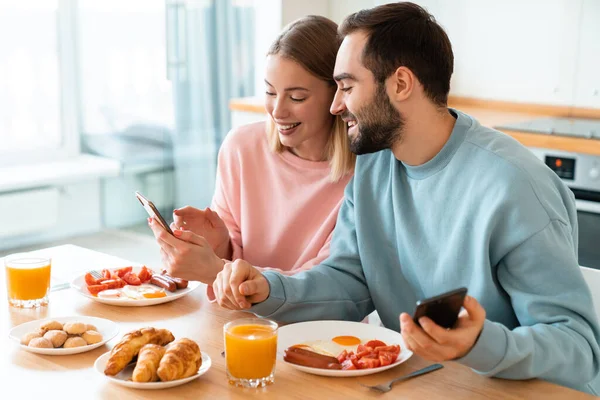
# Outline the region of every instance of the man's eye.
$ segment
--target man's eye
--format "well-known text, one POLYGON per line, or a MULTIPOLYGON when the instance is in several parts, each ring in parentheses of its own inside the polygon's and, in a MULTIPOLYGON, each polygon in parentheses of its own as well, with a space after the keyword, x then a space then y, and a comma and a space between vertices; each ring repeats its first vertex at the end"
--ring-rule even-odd
POLYGON ((347 92, 351 90, 353 88, 351 87, 348 87, 344 88, 339 89, 344 92, 347 92))

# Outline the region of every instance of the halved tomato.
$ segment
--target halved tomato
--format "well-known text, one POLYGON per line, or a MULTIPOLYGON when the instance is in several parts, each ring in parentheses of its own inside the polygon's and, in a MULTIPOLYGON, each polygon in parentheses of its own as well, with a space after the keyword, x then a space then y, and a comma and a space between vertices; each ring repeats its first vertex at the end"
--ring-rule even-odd
POLYGON ((385 345, 387 344, 382 341, 378 340, 369 340, 365 345, 365 346, 370 347, 375 349, 375 348, 383 346, 387 346, 385 345))
POLYGON ((140 280, 142 283, 146 283, 150 281, 152 277, 152 272, 145 266, 143 266, 141 270, 138 274, 138 276, 140 280))
POLYGON ((127 273, 132 271, 132 266, 129 266, 121 268, 116 271, 117 275, 121 278, 127 273))
POLYGON ((92 273, 86 273, 85 278, 86 285, 97 285, 101 283, 101 280, 99 279, 94 278, 91 274, 92 273))
POLYGON ((383 366, 389 365, 396 361, 397 355, 393 353, 385 352, 380 352, 378 357, 380 362, 380 365, 383 366))
POLYGON ((397 354, 401 353, 400 352, 400 346, 398 345, 391 345, 389 346, 383 346, 377 347, 373 350, 376 352, 389 352, 397 354))
POLYGON ((348 355, 348 354, 347 350, 344 349, 337 357, 338 361, 341 363, 342 363, 347 359, 348 355))
POLYGON ((93 295, 97 295, 101 291, 109 289, 109 287, 108 285, 100 284, 98 285, 91 285, 87 287, 88 291, 93 295))
POLYGON ((362 358, 358 360, 358 365, 360 369, 376 368, 380 366, 380 360, 378 359, 366 358, 362 358))
POLYGON ((354 370, 358 369, 356 365, 349 359, 347 359, 342 362, 341 361, 342 366, 342 370, 354 370))
POLYGON ((127 272, 122 278, 127 284, 137 286, 141 285, 141 281, 137 275, 135 273, 131 272, 127 272))

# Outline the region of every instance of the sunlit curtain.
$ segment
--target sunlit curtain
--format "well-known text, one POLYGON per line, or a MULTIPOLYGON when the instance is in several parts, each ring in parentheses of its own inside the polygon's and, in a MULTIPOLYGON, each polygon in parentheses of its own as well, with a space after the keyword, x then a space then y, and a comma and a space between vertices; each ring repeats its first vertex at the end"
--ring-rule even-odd
POLYGON ((230 126, 229 100, 234 97, 253 96, 254 12, 252 1, 218 0, 167 1, 167 74, 172 83, 175 115, 175 131, 173 139, 173 147, 175 171, 175 195, 176 206, 191 205, 204 208, 209 205, 213 194, 218 149, 230 126))

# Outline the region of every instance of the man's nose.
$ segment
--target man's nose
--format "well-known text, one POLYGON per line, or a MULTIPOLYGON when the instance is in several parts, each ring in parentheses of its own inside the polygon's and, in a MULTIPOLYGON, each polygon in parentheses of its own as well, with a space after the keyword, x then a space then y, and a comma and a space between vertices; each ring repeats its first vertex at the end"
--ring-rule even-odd
POLYGON ((330 113, 334 115, 338 115, 344 112, 345 108, 346 108, 344 103, 341 97, 341 92, 338 90, 336 90, 333 101, 330 107, 330 113))

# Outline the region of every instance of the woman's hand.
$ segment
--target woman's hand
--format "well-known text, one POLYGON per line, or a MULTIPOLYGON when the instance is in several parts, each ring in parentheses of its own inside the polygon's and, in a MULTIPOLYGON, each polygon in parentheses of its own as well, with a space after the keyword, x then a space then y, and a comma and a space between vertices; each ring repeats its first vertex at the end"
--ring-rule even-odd
POLYGON ((189 206, 174 210, 173 215, 174 222, 171 225, 171 230, 180 229, 190 231, 205 238, 217 255, 221 258, 230 259, 232 255, 232 248, 231 246, 229 232, 225 224, 218 214, 209 208, 202 210, 189 206))
POLYGON ((147 219, 161 250, 161 255, 164 266, 170 275, 187 280, 198 281, 211 285, 219 272, 222 270, 224 262, 221 258, 217 256, 206 239, 190 231, 178 229, 173 230, 174 236, 165 231, 162 227, 151 218, 147 219))

